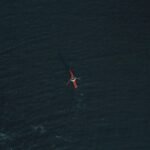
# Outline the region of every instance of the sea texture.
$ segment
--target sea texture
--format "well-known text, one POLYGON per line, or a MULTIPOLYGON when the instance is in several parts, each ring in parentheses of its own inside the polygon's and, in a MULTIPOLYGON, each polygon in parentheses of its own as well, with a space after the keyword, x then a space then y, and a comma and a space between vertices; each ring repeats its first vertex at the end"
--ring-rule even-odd
POLYGON ((25 1, 1 1, 0 4, 0 33, 1 31, 0 39, 0 150, 150 150, 150 65, 150 17, 149 4, 144 1, 98 0, 77 1, 75 0, 29 0, 25 1), (68 87, 66 84, 69 79, 69 71, 66 66, 72 67, 75 71, 75 75, 80 78, 77 89, 73 89, 72 84, 68 87))

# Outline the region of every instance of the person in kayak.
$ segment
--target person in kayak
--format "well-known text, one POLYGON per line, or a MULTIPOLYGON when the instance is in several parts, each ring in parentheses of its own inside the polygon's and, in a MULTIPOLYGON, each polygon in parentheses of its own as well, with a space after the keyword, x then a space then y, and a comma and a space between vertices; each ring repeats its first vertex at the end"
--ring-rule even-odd
POLYGON ((74 75, 74 74, 72 69, 69 70, 70 78, 67 83, 68 86, 70 83, 70 81, 73 85, 74 89, 77 89, 78 87, 77 83, 77 79, 80 79, 78 78, 74 75))
POLYGON ((67 83, 67 85, 70 85, 71 82, 73 84, 73 88, 76 89, 78 88, 77 82, 78 81, 76 80, 81 78, 77 78, 74 74, 73 70, 70 66, 69 63, 67 63, 65 59, 61 53, 62 52, 58 52, 58 55, 60 60, 64 66, 67 73, 68 73, 69 70, 69 74, 70 78, 67 83))

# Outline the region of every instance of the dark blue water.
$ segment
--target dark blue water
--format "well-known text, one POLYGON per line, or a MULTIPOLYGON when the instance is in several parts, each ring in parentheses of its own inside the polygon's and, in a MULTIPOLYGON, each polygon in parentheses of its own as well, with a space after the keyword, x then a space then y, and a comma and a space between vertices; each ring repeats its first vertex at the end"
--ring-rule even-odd
POLYGON ((109 0, 85 1, 80 2, 74 1, 42 0, 20 1, 0 2, 0 16, 1 20, 0 27, 1 31, 0 42, 0 142, 1 150, 150 150, 150 92, 150 82, 149 78, 150 74, 150 32, 149 5, 143 1, 123 1, 119 0, 113 1, 109 0), (79 87, 76 91, 66 86, 68 75, 58 53, 62 54, 66 63, 74 68, 76 75, 82 78, 78 81, 79 87))

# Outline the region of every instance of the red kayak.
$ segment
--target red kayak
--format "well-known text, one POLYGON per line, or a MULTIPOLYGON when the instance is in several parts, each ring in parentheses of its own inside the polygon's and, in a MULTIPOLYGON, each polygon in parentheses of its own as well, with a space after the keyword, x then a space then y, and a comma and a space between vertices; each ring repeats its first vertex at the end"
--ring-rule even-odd
POLYGON ((69 81, 67 83, 68 86, 70 83, 70 81, 73 85, 74 89, 77 89, 78 87, 77 83, 77 79, 80 79, 76 77, 75 76, 72 69, 69 70, 70 77, 69 81))

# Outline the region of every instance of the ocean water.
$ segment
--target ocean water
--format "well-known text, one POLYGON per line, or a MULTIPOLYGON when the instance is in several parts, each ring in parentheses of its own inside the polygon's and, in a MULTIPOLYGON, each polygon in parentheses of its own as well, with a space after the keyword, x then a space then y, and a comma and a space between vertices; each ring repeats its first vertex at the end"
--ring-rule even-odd
POLYGON ((0 1, 0 7, 1 11, 0 15, 1 21, 0 26, 1 30, 0 43, 0 149, 4 150, 150 150, 150 100, 150 82, 149 78, 150 74, 150 35, 149 4, 143 1, 120 1, 103 0, 85 1, 32 0, 30 1, 0 1), (71 87, 65 86, 68 79, 68 73, 64 65, 59 56, 60 52, 67 65, 72 66, 75 72, 76 76, 80 77, 78 84, 79 88, 75 90, 71 87))

